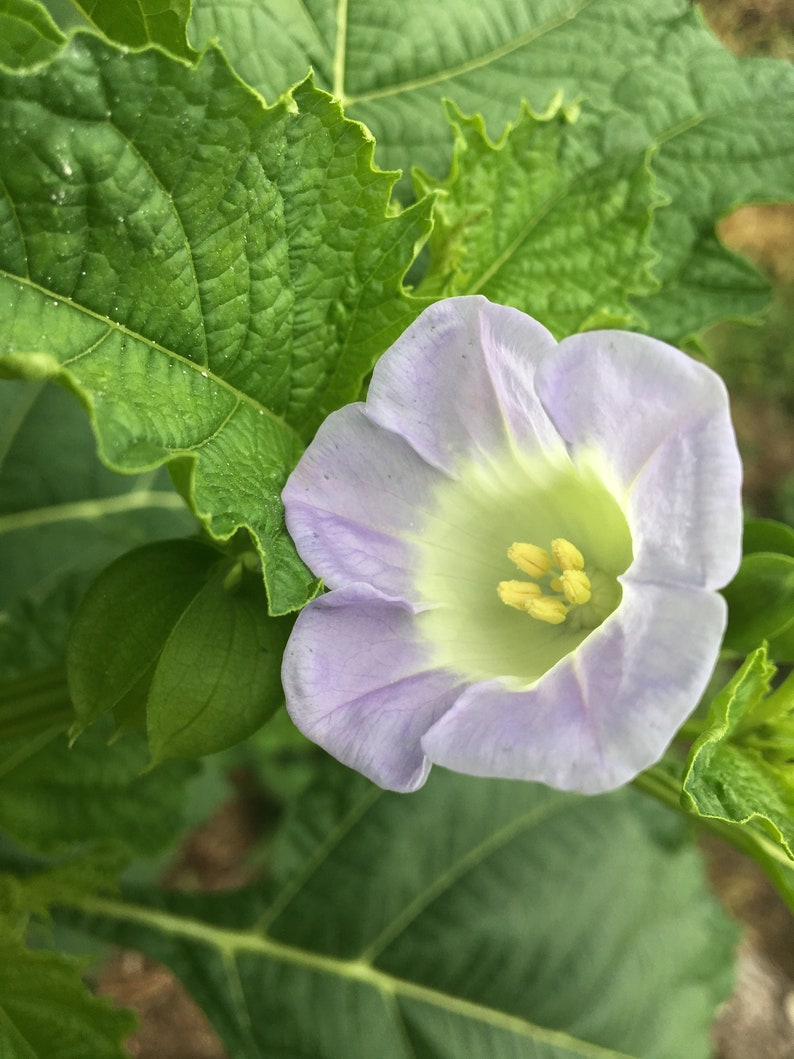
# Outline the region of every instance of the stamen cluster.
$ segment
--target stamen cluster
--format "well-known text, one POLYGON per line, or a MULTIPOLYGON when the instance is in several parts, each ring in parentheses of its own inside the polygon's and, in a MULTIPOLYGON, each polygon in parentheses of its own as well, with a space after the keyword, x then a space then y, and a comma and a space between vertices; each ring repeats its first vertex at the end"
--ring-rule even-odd
POLYGON ((551 555, 544 549, 532 543, 514 542, 507 551, 508 557, 522 572, 536 580, 532 582, 513 580, 499 582, 497 589, 499 597, 506 604, 527 613, 533 618, 551 624, 559 624, 565 621, 571 608, 589 602, 591 595, 591 582, 584 570, 585 562, 581 552, 566 538, 557 538, 551 541, 551 555), (537 582, 546 579, 552 594, 546 595, 537 582))

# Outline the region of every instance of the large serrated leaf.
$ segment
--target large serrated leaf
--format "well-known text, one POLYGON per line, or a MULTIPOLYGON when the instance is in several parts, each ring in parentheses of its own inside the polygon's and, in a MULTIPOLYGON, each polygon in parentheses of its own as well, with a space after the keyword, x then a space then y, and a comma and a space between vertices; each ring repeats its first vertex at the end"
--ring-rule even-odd
POLYGON ((513 1059, 626 1059, 705 1059, 709 1050, 708 1025, 714 1006, 726 994, 732 931, 703 885, 700 865, 675 819, 630 792, 588 800, 528 784, 488 781, 435 771, 423 791, 409 797, 380 792, 351 774, 304 801, 282 836, 268 882, 257 888, 212 897, 162 894, 143 901, 87 900, 75 922, 120 944, 136 946, 171 964, 210 1015, 232 1054, 273 1058, 308 1054, 317 1059, 403 1059, 410 1049, 417 1056, 509 1056, 513 1059))
POLYGON ((107 1000, 93 996, 80 979, 78 962, 56 953, 27 951, 19 942, 4 940, 0 942, 0 1054, 5 1059, 76 1059, 80 1057, 95 1059, 125 1059, 124 1039, 135 1030, 135 1019, 130 1012, 114 1009, 107 1000))
POLYGON ((464 113, 482 112, 493 135, 512 119, 522 98, 540 112, 561 88, 569 104, 584 97, 589 108, 612 111, 613 120, 604 123, 604 153, 615 159, 652 150, 660 191, 671 199, 669 208, 658 213, 653 238, 661 290, 636 301, 651 333, 675 341, 720 318, 757 312, 766 300, 766 285, 748 264, 725 250, 714 234, 716 220, 742 203, 794 199, 794 72, 786 62, 734 58, 714 39, 688 0, 542 0, 518 5, 511 0, 485 0, 475 8, 452 0, 407 0, 395 5, 369 0, 238 0, 233 4, 194 0, 191 26, 194 44, 217 38, 242 76, 270 99, 311 65, 321 83, 341 99, 348 113, 373 129, 382 163, 405 169, 416 164, 441 179, 453 145, 440 100, 451 98, 464 113))
POLYGON ((372 169, 372 140, 326 95, 305 82, 269 109, 233 75, 218 52, 209 51, 194 69, 156 52, 121 53, 89 35, 76 35, 52 64, 22 77, 1 76, 4 198, 0 202, 0 278, 3 330, 0 372, 27 377, 54 377, 79 392, 90 409, 104 462, 118 471, 137 472, 173 460, 177 481, 212 535, 223 540, 244 526, 252 532, 262 559, 272 614, 300 607, 317 588, 284 530, 280 491, 307 437, 330 409, 353 398, 373 361, 419 309, 402 292, 401 279, 427 229, 428 203, 397 215, 386 211, 394 176, 372 169))
POLYGON ((649 271, 653 255, 646 242, 653 207, 659 204, 645 158, 639 155, 605 159, 603 148, 603 114, 563 110, 555 100, 547 113, 538 117, 523 106, 517 120, 506 128, 496 145, 489 141, 480 117, 466 118, 448 104, 446 110, 457 136, 450 175, 442 182, 417 173, 416 184, 420 193, 438 193, 434 227, 429 243, 431 265, 419 291, 446 296, 481 293, 495 302, 511 305, 534 316, 560 338, 587 327, 627 325, 632 318, 628 295, 650 292, 656 284, 649 271))

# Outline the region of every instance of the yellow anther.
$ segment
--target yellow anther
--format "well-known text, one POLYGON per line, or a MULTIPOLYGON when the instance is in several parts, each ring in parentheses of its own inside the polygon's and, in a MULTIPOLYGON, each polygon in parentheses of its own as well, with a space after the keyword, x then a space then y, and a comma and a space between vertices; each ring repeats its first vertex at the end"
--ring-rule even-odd
POLYGON ((529 600, 525 609, 532 617, 550 624, 560 624, 566 620, 567 608, 561 600, 548 597, 542 596, 529 600))
POLYGON ((549 570, 551 566, 551 560, 546 550, 535 545, 527 543, 514 542, 507 551, 508 558, 523 572, 530 576, 538 578, 544 576, 549 570))
POLYGON ((553 592, 563 593, 563 584, 561 578, 557 577, 552 579, 549 583, 549 586, 553 592))
POLYGON ((541 595, 540 586, 534 583, 513 580, 500 582, 497 587, 499 598, 506 604, 517 609, 525 611, 530 600, 541 595))
POLYGON ((584 565, 584 559, 581 552, 569 541, 564 538, 556 538, 551 543, 551 548, 555 564, 563 571, 579 571, 583 569, 584 565))
POLYGON ((587 575, 582 570, 566 570, 559 580, 561 584, 561 589, 569 603, 580 605, 589 602, 591 595, 591 584, 587 575))

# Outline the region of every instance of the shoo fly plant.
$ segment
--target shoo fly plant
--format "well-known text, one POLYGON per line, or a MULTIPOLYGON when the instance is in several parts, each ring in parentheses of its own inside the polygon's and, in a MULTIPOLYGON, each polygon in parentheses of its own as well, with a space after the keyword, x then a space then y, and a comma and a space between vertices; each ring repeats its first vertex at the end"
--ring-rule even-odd
POLYGON ((118 945, 168 964, 206 1015, 229 1059, 576 1059, 709 1059, 715 1012, 733 989, 737 930, 708 889, 697 836, 707 830, 759 862, 792 910, 794 903, 794 529, 742 504, 742 464, 730 410, 738 383, 704 334, 714 322, 757 318, 769 300, 765 279, 718 239, 716 223, 742 203, 794 201, 794 69, 778 59, 736 59, 717 41, 688 0, 486 0, 482 3, 352 0, 0 1, 0 1053, 4 1059, 114 1059, 133 1054, 134 1014, 103 997, 102 965, 118 945), (230 775, 256 791, 256 840, 234 875, 246 883, 210 894, 172 866, 187 837, 231 797, 230 775))

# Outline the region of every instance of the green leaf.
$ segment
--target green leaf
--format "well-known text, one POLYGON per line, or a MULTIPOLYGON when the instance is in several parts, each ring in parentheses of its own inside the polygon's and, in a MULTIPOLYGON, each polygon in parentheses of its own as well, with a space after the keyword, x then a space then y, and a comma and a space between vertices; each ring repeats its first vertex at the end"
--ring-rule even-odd
POLYGON ((184 811, 185 785, 194 768, 183 762, 170 762, 141 775, 148 758, 145 739, 131 735, 106 747, 102 726, 97 724, 70 749, 62 733, 40 748, 26 740, 6 742, 0 748, 0 827, 24 848, 43 854, 64 852, 74 843, 117 841, 143 857, 154 855, 171 843, 181 829, 184 811))
POLYGON ((211 569, 221 558, 216 550, 194 540, 172 540, 153 543, 126 553, 100 573, 81 600, 72 620, 67 650, 67 671, 76 720, 70 734, 74 738, 100 716, 115 709, 144 676, 150 676, 144 688, 144 703, 153 668, 161 655, 165 642, 183 613, 205 585, 211 569))
POLYGON ((729 622, 725 637, 725 646, 740 653, 752 650, 761 642, 767 640, 772 657, 779 662, 794 662, 794 556, 757 552, 745 556, 736 577, 723 591, 729 610, 729 622))
POLYGON ((605 157, 603 115, 564 110, 556 99, 545 114, 536 116, 525 106, 495 145, 488 140, 481 117, 466 118, 448 104, 446 110, 457 137, 450 176, 443 182, 420 174, 416 182, 419 194, 436 191, 439 195, 430 242, 430 265, 420 292, 440 296, 480 293, 495 302, 511 305, 534 316, 559 337, 593 326, 628 324, 632 318, 627 295, 649 292, 655 286, 648 267, 653 256, 646 241, 654 198, 650 173, 642 156, 605 157))
POLYGON ((482 112, 488 128, 496 132, 512 119, 521 98, 541 113, 560 88, 569 104, 584 97, 587 107, 613 113, 604 126, 604 156, 640 158, 650 149, 660 192, 670 198, 670 206, 657 214, 651 243, 661 257, 656 269, 661 289, 635 301, 652 334, 676 341, 723 317, 756 313, 766 301, 766 284, 748 264, 724 249, 715 236, 715 221, 742 203, 794 200, 794 70, 782 61, 734 58, 716 41, 688 0, 543 0, 517 5, 510 0, 485 0, 474 9, 455 0, 406 0, 398 5, 366 0, 315 0, 308 6, 297 0, 238 0, 233 4, 194 0, 191 33, 194 46, 217 38, 242 77, 270 99, 312 65, 319 82, 340 98, 348 115, 364 122, 375 134, 382 164, 406 169, 417 164, 439 179, 446 172, 453 141, 439 101, 452 98, 465 113, 482 112))
POLYGON ((736 823, 716 817, 700 816, 694 811, 690 811, 683 805, 682 790, 683 776, 682 763, 679 757, 669 754, 659 763, 637 776, 633 782, 634 786, 660 801, 670 809, 686 815, 757 862, 769 877, 790 909, 794 913, 794 863, 778 843, 769 837, 769 833, 756 822, 736 823))
POLYGON ((250 529, 262 559, 271 613, 282 614, 299 607, 318 589, 284 529, 280 491, 307 438, 330 410, 356 396, 364 373, 422 307, 404 294, 400 281, 427 229, 429 203, 397 215, 387 206, 395 176, 372 168, 372 141, 360 126, 343 118, 339 105, 306 81, 269 109, 236 78, 216 51, 208 52, 194 69, 153 50, 123 54, 89 35, 77 34, 51 65, 22 77, 0 76, 0 125, 6 149, 0 163, 6 198, 0 201, 1 374, 56 378, 78 392, 89 409, 104 463, 116 470, 135 473, 171 461, 181 489, 213 537, 226 540, 242 527, 250 529))
POLYGON ((12 69, 21 69, 50 59, 63 43, 64 37, 47 12, 34 0, 0 0, 0 65, 12 69))
POLYGON ((794 529, 784 523, 769 519, 752 519, 745 522, 743 538, 743 551, 745 555, 761 552, 771 552, 794 557, 794 529))
POLYGON ((21 943, 0 939, 0 1054, 5 1059, 75 1059, 79 1056, 94 1059, 125 1059, 124 1039, 135 1031, 135 1019, 132 1013, 113 1008, 107 1000, 93 996, 79 978, 79 962, 54 953, 26 950, 21 943))
POLYGON ((196 54, 187 44, 186 27, 190 14, 191 0, 74 0, 75 4, 96 27, 112 40, 129 47, 142 47, 152 44, 160 46, 173 55, 188 59, 194 59, 196 54))
POLYGON ((83 591, 98 569, 124 550, 152 537, 190 531, 196 525, 162 470, 130 479, 106 471, 95 457, 95 443, 79 403, 57 387, 6 382, 0 385, 0 720, 0 740, 47 733, 54 726, 62 729, 74 718, 63 667, 68 622, 83 591))
POLYGON ((118 730, 147 727, 153 761, 214 753, 243 740, 267 721, 283 700, 280 678, 281 655, 293 623, 290 618, 269 618, 261 579, 245 568, 246 558, 257 562, 254 555, 223 557, 214 549, 195 541, 166 541, 148 545, 124 555, 100 574, 80 603, 71 626, 67 657, 69 681, 76 717, 71 733, 74 738, 101 715, 114 710, 118 730))
MULTIPOLYGON (((31 918, 48 924, 52 907, 61 904, 78 905, 90 894, 118 892, 118 875, 127 865, 129 857, 114 844, 78 855, 44 870, 31 872, 25 869, 19 876, 0 872, 0 929, 6 927, 5 933, 22 937, 29 926, 31 918)), ((11 857, 15 868, 19 869, 19 857, 11 857)))
POLYGON ((794 858, 794 685, 791 680, 769 696, 770 681, 776 669, 768 662, 765 648, 760 648, 749 656, 736 675, 711 703, 706 729, 692 746, 684 775, 683 800, 685 806, 699 815, 741 824, 758 823, 777 841, 790 858, 794 858))
POLYGON ((423 790, 409 797, 381 792, 347 773, 339 787, 306 797, 282 836, 271 879, 259 888, 214 896, 163 894, 139 902, 90 899, 83 913, 69 913, 68 922, 125 945, 134 945, 171 964, 204 1007, 233 1055, 383 1057, 426 1055, 614 1059, 703 1059, 710 1054, 708 1027, 714 1008, 729 988, 728 963, 734 932, 707 892, 698 859, 673 816, 629 792, 588 800, 527 784, 480 780, 437 771, 423 790))
POLYGON ((188 531, 196 525, 162 471, 128 479, 105 470, 94 455, 95 444, 81 408, 75 400, 57 387, 8 382, 0 386, 0 655, 0 740, 13 740, 25 735, 34 740, 64 729, 74 717, 63 666, 68 623, 82 592, 98 568, 125 549, 151 537, 188 531))
POLYGON ((242 572, 235 586, 228 585, 228 574, 221 568, 209 579, 182 614, 169 637, 155 669, 147 702, 147 724, 153 761, 202 755, 228 748, 248 737, 269 719, 284 700, 280 677, 282 655, 293 623, 290 618, 269 618, 260 581, 242 572))

